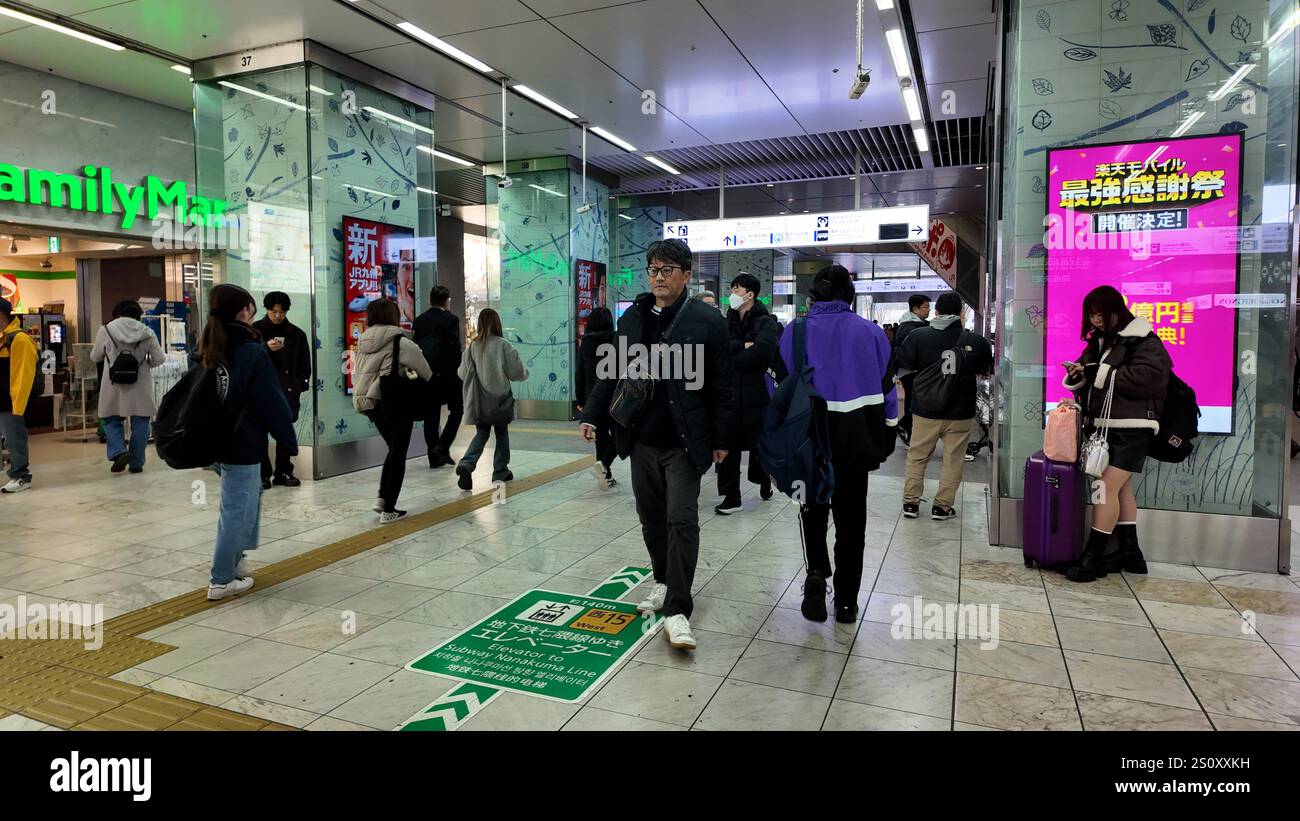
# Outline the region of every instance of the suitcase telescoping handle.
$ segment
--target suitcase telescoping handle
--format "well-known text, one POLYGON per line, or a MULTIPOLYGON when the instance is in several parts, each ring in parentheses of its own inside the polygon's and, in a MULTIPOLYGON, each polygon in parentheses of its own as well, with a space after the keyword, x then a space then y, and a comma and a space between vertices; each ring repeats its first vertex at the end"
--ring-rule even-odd
POLYGON ((1050 476, 1046 478, 1046 483, 1052 487, 1050 494, 1051 499, 1049 510, 1049 526, 1051 534, 1056 534, 1058 529, 1059 507, 1059 500, 1060 478, 1056 476, 1050 476))

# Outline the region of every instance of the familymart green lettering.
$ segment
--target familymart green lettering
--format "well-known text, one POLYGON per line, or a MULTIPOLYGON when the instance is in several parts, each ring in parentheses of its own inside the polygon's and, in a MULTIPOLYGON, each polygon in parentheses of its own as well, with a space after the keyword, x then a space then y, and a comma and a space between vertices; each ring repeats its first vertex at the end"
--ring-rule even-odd
POLYGON ((0 202, 15 202, 91 213, 120 214, 121 229, 130 229, 141 215, 152 222, 163 208, 174 209, 181 223, 213 226, 224 213, 227 201, 190 194, 186 181, 179 180, 168 183, 153 175, 145 177, 142 185, 131 185, 113 180, 113 169, 87 164, 81 168, 82 176, 39 169, 23 169, 11 164, 0 163, 0 202))

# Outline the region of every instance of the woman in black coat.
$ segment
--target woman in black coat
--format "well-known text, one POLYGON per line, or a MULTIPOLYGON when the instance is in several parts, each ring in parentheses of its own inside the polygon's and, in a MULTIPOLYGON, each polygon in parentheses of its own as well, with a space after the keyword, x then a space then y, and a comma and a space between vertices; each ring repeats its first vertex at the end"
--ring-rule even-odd
MULTIPOLYGON (((614 344, 614 324, 612 314, 608 308, 600 306, 593 309, 589 317, 579 349, 579 364, 575 374, 575 391, 578 413, 582 412, 590 391, 596 384, 602 346, 614 344)), ((607 488, 617 484, 610 467, 616 455, 612 431, 606 424, 596 428, 596 463, 592 468, 602 486, 607 488)), ((611 348, 611 353, 611 366, 613 361, 611 348)))

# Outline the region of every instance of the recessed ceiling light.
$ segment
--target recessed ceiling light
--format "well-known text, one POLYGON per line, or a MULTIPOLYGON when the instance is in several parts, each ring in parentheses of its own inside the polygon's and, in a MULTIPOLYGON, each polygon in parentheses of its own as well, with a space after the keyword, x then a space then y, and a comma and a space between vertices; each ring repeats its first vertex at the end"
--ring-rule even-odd
POLYGON ((0 6, 0 13, 7 16, 53 31, 63 34, 116 51, 124 51, 125 47, 116 43, 75 30, 4 6, 0 6))
POLYGON ((432 149, 426 146, 418 145, 417 149, 437 157, 443 159, 468 167, 477 167, 475 163, 454 155, 449 154, 437 149, 432 149))
POLYGON ((918 94, 914 88, 909 87, 902 90, 902 94, 906 109, 910 120, 917 121, 922 120, 918 94))
POLYGON ((914 126, 913 133, 919 152, 924 153, 929 151, 928 136, 923 126, 914 126))
POLYGON ((492 67, 453 46, 410 22, 403 21, 396 26, 403 31, 424 42, 450 57, 482 73, 489 74, 495 71, 492 67))
POLYGON ((599 127, 590 127, 590 132, 627 151, 637 151, 636 147, 606 130, 599 127))
POLYGON ((520 84, 513 87, 513 90, 523 95, 569 119, 578 119, 578 115, 547 97, 525 85, 520 84))
POLYGON ((774 187, 774 184, 768 184, 765 186, 770 188, 774 187))

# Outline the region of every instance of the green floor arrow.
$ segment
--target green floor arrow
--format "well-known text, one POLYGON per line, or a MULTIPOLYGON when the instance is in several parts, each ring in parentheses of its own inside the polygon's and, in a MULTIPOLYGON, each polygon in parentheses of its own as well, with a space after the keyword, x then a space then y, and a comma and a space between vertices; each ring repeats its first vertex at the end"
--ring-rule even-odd
MULTIPOLYGON (((469 682, 462 682, 398 727, 398 731, 450 731, 457 728, 503 692, 499 689, 469 682)), ((595 598, 618 599, 637 586, 652 574, 649 569, 629 566, 603 581, 587 594, 595 598)))

